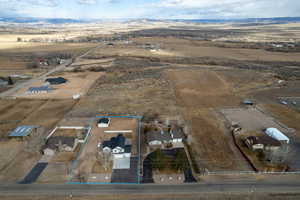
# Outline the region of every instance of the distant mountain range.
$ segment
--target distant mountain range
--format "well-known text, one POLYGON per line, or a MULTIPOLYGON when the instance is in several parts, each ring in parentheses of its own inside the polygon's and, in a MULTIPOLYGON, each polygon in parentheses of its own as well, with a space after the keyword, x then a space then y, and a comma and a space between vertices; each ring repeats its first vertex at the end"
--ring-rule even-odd
POLYGON ((79 20, 75 19, 57 18, 39 18, 21 17, 0 17, 0 22, 17 23, 45 23, 56 24, 73 23, 85 23, 90 21, 88 20, 79 20))
POLYGON ((77 23, 87 23, 91 22, 112 21, 135 22, 149 22, 170 21, 179 22, 202 23, 281 23, 296 22, 300 22, 300 17, 287 17, 265 18, 257 18, 235 19, 161 19, 163 20, 155 19, 121 19, 117 20, 93 19, 84 19, 80 20, 78 19, 56 18, 41 18, 19 17, 0 17, 0 22, 15 23, 45 23, 54 24, 77 23))

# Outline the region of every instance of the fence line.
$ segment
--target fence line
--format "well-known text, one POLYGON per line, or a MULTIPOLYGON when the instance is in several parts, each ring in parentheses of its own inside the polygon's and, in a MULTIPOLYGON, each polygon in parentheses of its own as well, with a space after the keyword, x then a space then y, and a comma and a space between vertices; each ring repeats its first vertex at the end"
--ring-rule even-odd
POLYGON ((259 172, 251 171, 230 171, 232 172, 228 171, 229 172, 223 171, 219 171, 221 172, 205 172, 204 175, 245 175, 243 174, 248 175, 246 174, 253 175, 269 174, 280 175, 296 174, 300 174, 300 171, 288 172, 261 172, 257 171, 259 172))

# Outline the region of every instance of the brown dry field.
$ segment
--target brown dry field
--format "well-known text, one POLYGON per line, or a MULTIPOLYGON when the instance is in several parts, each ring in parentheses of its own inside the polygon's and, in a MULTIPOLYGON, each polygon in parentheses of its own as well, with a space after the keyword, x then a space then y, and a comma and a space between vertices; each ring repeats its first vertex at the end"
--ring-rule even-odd
MULTIPOLYGON (((36 57, 45 55, 49 53, 68 53, 73 55, 77 55, 87 51, 87 50, 92 48, 96 46, 98 44, 90 43, 74 43, 76 44, 68 43, 57 43, 59 44, 51 43, 36 43, 33 45, 28 45, 22 46, 6 49, 1 49, 1 47, 0 48, 0 70, 4 70, 3 69, 7 70, 26 69, 26 65, 31 62, 30 60, 26 59, 25 58, 29 56, 35 55, 36 57)), ((1 42, 0 45, 1 46, 1 42)))
POLYGON ((116 44, 113 46, 106 46, 98 49, 89 55, 89 56, 93 56, 97 57, 97 56, 101 57, 105 57, 105 56, 109 57, 114 56, 129 56, 144 57, 142 56, 151 57, 158 57, 173 56, 177 56, 180 54, 176 52, 160 51, 162 52, 151 52, 151 51, 138 46, 132 45, 116 44))
MULTIPOLYGON (((160 44, 160 47, 171 55, 177 56, 192 57, 208 57, 223 58, 241 60, 245 60, 254 61, 258 60, 271 61, 300 61, 300 53, 291 53, 271 52, 263 50, 257 49, 231 48, 223 48, 214 46, 214 42, 206 41, 199 41, 184 39, 180 39, 172 37, 163 38, 155 37, 149 38, 138 38, 133 40, 137 42, 143 44, 147 43, 156 44, 160 44)), ((141 54, 148 50, 140 50, 137 55, 141 54)), ((148 51, 144 56, 148 56, 152 52, 148 51)), ((131 52, 127 53, 131 55, 131 52)))
POLYGON ((226 106, 236 106, 240 104, 240 99, 238 96, 234 95, 230 86, 221 75, 215 72, 206 70, 173 70, 169 72, 169 77, 173 82, 178 106, 182 107, 182 112, 186 122, 190 129, 190 135, 188 140, 191 146, 193 156, 199 168, 207 168, 210 170, 227 170, 248 169, 244 162, 238 160, 244 159, 240 155, 236 150, 234 145, 233 145, 231 136, 226 129, 223 124, 218 118, 214 111, 215 108, 226 106))
POLYGON ((0 121, 4 122, 0 125, 1 136, 7 136, 8 132, 14 129, 20 125, 39 125, 45 127, 46 129, 50 129, 63 118, 66 113, 72 108, 75 103, 73 100, 39 100, 19 99, 14 100, 0 100, 0 112, 1 110, 0 121))
POLYGON ((158 113, 162 115, 174 116, 177 115, 177 110, 172 90, 170 88, 169 83, 164 78, 159 80, 150 78, 145 78, 143 79, 138 79, 120 83, 96 83, 91 89, 86 97, 81 98, 70 114, 71 117, 87 117, 94 116, 100 113, 111 113, 118 114, 123 113, 127 114, 142 115, 146 113, 158 113))
POLYGON ((56 52, 77 53, 83 51, 83 52, 86 51, 87 48, 92 48, 97 46, 97 44, 93 43, 36 43, 39 45, 36 45, 28 47, 25 46, 21 48, 14 48, 10 49, 0 50, 0 54, 1 52, 2 51, 8 53, 33 53, 31 54, 38 53, 56 52))
POLYGON ((263 106, 275 116, 279 120, 290 128, 292 128, 296 130, 296 134, 295 136, 300 139, 300 113, 294 110, 283 105, 277 104, 264 104, 263 106))
MULTIPOLYGON (((72 99, 73 95, 78 94, 82 96, 84 96, 96 80, 100 77, 104 75, 104 73, 102 72, 84 72, 76 73, 66 72, 59 75, 67 79, 68 81, 67 83, 58 85, 51 85, 49 86, 55 90, 45 94, 26 94, 26 91, 31 87, 39 87, 45 83, 45 82, 41 80, 33 83, 27 88, 23 88, 18 91, 15 95, 17 97, 27 98, 34 99, 72 99)), ((57 77, 58 76, 53 76, 53 77, 57 77)), ((47 77, 47 78, 51 78, 51 77, 47 77)))

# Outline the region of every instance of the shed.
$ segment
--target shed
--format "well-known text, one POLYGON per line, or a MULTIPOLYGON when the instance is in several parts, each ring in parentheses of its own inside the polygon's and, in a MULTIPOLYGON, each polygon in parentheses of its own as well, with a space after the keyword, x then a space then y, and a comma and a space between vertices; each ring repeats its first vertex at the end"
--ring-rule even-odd
POLYGON ((289 142, 289 138, 276 128, 267 128, 265 131, 266 134, 275 139, 281 142, 284 142, 288 144, 289 142))
POLYGON ((35 129, 39 127, 37 126, 30 126, 24 125, 26 126, 20 126, 13 130, 9 135, 9 137, 25 137, 30 135, 34 130, 35 129))
POLYGON ((27 91, 26 93, 32 94, 47 93, 51 92, 53 89, 54 88, 50 88, 47 86, 42 86, 40 87, 30 87, 27 91))
POLYGON ((108 118, 100 118, 97 123, 99 128, 107 128, 108 127, 110 123, 110 119, 108 118))

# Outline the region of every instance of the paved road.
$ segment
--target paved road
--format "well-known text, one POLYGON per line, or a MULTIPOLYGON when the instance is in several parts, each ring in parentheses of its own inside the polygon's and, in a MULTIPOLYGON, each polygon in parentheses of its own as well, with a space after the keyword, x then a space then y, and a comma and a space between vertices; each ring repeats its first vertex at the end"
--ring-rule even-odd
MULTIPOLYGON (((34 82, 45 79, 48 76, 55 72, 63 70, 65 67, 72 64, 72 59, 68 59, 65 63, 62 64, 57 66, 49 71, 44 73, 38 77, 18 84, 14 87, 4 92, 0 93, 0 98, 8 97, 13 95, 14 94, 20 89, 25 88, 23 87, 28 87, 34 82)), ((87 55, 98 48, 102 46, 102 44, 101 44, 97 46, 96 47, 89 50, 76 58, 77 59, 83 57, 87 55)))
POLYGON ((256 182, 224 184, 220 183, 210 184, 192 184, 170 185, 157 185, 153 184, 135 185, 84 185, 62 184, 38 184, 24 185, 20 184, 6 185, 0 185, 0 195, 48 195, 66 195, 70 194, 77 195, 121 194, 127 194, 131 195, 138 194, 186 194, 199 194, 203 193, 226 192, 246 193, 248 194, 253 192, 260 193, 273 193, 271 194, 280 193, 300 193, 300 181, 295 182, 284 183, 262 183, 256 182))

